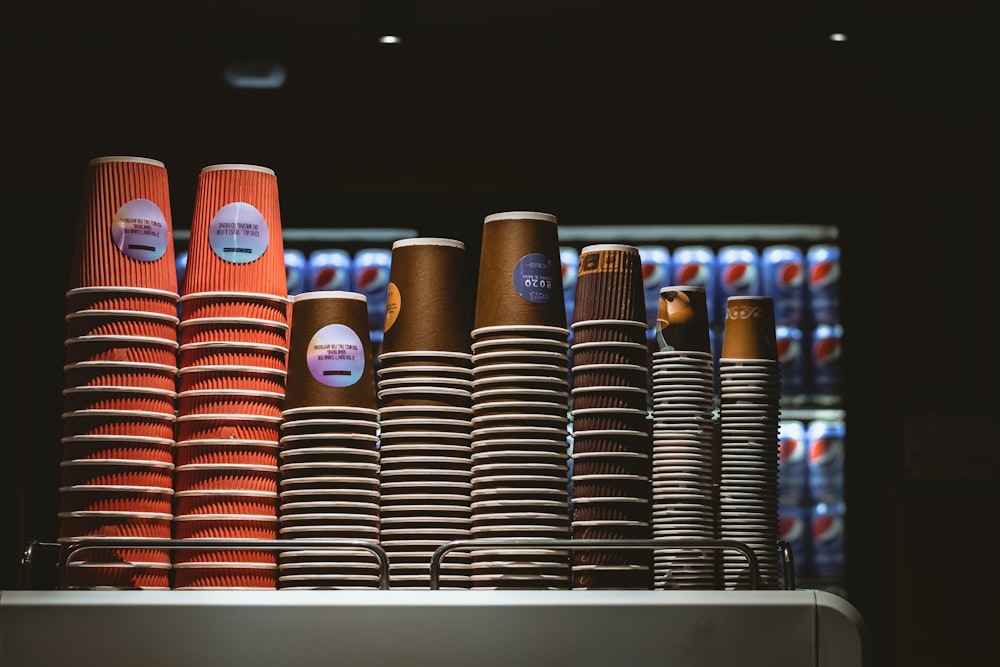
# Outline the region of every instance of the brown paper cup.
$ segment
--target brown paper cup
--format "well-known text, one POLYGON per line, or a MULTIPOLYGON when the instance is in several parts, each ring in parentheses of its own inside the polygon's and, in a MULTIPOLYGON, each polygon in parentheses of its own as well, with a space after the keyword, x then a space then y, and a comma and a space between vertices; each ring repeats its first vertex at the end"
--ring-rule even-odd
POLYGON ((578 271, 574 310, 574 321, 602 320, 603 319, 646 322, 641 260, 637 247, 619 244, 598 244, 584 247, 580 253, 580 262, 578 271))
POLYGON ((97 286, 126 286, 148 288, 178 293, 167 170, 163 163, 149 158, 126 156, 109 156, 92 159, 88 166, 70 273, 70 288, 97 286))
POLYGON ((242 164, 218 164, 205 167, 199 172, 183 288, 183 294, 239 289, 248 292, 288 297, 277 181, 273 170, 261 166, 242 164))
POLYGON ((566 328, 567 324, 563 292, 559 243, 556 217, 545 213, 521 211, 512 211, 487 215, 484 221, 474 322, 475 329, 493 326, 536 325, 566 328))
POLYGON ((735 296, 727 298, 721 357, 729 359, 760 359, 778 361, 773 298, 758 296, 735 296))
POLYGON ((382 353, 387 353, 411 350, 429 350, 470 353, 471 310, 464 243, 456 240, 441 238, 412 238, 397 241, 393 244, 382 353))
POLYGON ((705 288, 700 286, 667 286, 660 290, 656 329, 658 350, 711 352, 707 297, 705 288))
POLYGON ((295 295, 289 349, 285 404, 286 410, 312 406, 345 406, 378 409, 366 297, 360 293, 341 291, 314 291, 295 295))

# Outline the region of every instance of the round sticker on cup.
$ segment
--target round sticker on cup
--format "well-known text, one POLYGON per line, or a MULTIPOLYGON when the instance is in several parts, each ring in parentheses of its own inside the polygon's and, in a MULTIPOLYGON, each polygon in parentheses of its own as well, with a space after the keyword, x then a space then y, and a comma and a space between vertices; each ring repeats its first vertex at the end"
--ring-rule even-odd
POLYGON ((216 255, 226 261, 238 264, 249 263, 261 257, 267 248, 269 240, 268 225, 263 215, 253 206, 244 202, 234 202, 221 207, 213 218, 209 226, 210 244, 216 255))
POLYGON ((526 300, 533 303, 546 303, 551 299, 555 282, 554 277, 556 269, 561 271, 561 263, 556 267, 550 258, 540 253, 532 253, 522 257, 515 265, 512 276, 513 286, 519 295, 526 300))
POLYGON ((401 298, 399 290, 395 284, 391 282, 388 285, 384 330, 386 331, 391 329, 399 314, 401 306, 401 298))
POLYGON ((331 324, 320 329, 311 338, 307 353, 307 367, 314 378, 322 384, 332 387, 345 387, 353 385, 360 379, 365 368, 365 352, 361 339, 350 327, 340 324, 331 324))
POLYGON ((112 238, 118 250, 130 258, 142 261, 155 261, 162 257, 166 252, 169 235, 165 216, 156 203, 147 199, 134 199, 121 206, 112 221, 111 230, 112 238))

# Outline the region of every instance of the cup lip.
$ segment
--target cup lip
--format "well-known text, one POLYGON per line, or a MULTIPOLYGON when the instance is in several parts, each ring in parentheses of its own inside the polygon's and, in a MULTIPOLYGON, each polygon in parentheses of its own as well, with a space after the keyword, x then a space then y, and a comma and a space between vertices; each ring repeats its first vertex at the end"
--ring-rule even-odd
POLYGON ((291 298, 273 294, 238 291, 200 291, 187 293, 180 295, 178 300, 183 303, 195 299, 210 298, 214 299, 216 298, 261 301, 270 301, 288 305, 292 300, 291 298))
POLYGON ((111 162, 126 163, 137 163, 150 165, 165 168, 165 164, 161 161, 151 158, 137 156, 119 155, 104 156, 96 157, 89 161, 89 165, 94 165, 111 162))
POLYGON ((638 249, 635 245, 608 243, 601 243, 584 246, 580 251, 581 256, 586 253, 605 251, 620 251, 627 252, 631 254, 638 254, 638 249))
POLYGON ((499 212, 487 215, 484 219, 484 224, 498 220, 524 220, 524 219, 545 221, 549 222, 556 223, 557 219, 555 215, 548 213, 536 211, 518 210, 499 212))
POLYGON ((181 344, 178 348, 180 352, 184 352, 194 350, 201 350, 218 348, 230 351, 260 351, 280 353, 287 353, 289 350, 287 346, 283 346, 270 344, 238 341, 201 341, 199 342, 181 344))
POLYGON ((571 329, 576 330, 589 327, 598 326, 615 326, 648 329, 648 323, 643 321, 608 319, 597 319, 595 320, 582 320, 574 321, 571 325, 571 329))
POLYGON ((64 319, 68 322, 81 318, 98 317, 137 320, 153 320, 171 324, 175 324, 179 323, 179 318, 175 316, 154 311, 142 311, 118 309, 84 309, 70 312, 65 315, 64 319))
POLYGON ((439 237, 414 237, 412 238, 400 239, 393 242, 392 247, 393 250, 404 247, 423 245, 428 245, 452 247, 464 250, 466 245, 461 241, 455 239, 439 237))
POLYGON ((252 171, 265 173, 271 175, 275 175, 275 172, 270 168, 259 165, 240 163, 219 163, 206 166, 202 168, 200 173, 205 173, 214 171, 227 170, 252 171))
POLYGON ((72 386, 63 388, 62 393, 65 397, 72 394, 103 393, 138 394, 159 396, 175 398, 179 395, 172 390, 155 387, 136 386, 126 385, 81 385, 79 386, 72 386))
POLYGON ((118 295, 126 298, 130 298, 146 296, 159 297, 172 300, 176 300, 179 296, 178 293, 154 288, 107 285, 101 286, 86 286, 69 289, 64 295, 68 298, 82 294, 113 295, 118 295))
POLYGON ((367 297, 363 293, 343 290, 314 290, 293 295, 291 298, 293 303, 310 300, 321 299, 351 299, 361 301, 367 303, 367 297))
POLYGON ((660 287, 659 294, 662 294, 673 291, 675 292, 679 291, 684 292, 698 292, 707 293, 706 287, 699 285, 669 285, 660 287))

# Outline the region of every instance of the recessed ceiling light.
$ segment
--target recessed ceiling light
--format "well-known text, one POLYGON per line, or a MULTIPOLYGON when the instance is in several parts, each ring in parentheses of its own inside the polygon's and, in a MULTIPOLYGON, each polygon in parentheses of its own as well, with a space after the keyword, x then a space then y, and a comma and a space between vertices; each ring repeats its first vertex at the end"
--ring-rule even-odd
POLYGON ((224 73, 225 79, 229 85, 235 88, 252 89, 277 89, 282 87, 286 79, 287 74, 285 68, 281 63, 260 61, 262 62, 238 62, 227 65, 224 73))
POLYGON ((396 35, 383 35, 378 38, 379 43, 384 44, 398 44, 402 41, 400 37, 396 35))
POLYGON ((846 34, 838 32, 836 32, 829 35, 829 40, 835 42, 844 42, 848 39, 846 34))

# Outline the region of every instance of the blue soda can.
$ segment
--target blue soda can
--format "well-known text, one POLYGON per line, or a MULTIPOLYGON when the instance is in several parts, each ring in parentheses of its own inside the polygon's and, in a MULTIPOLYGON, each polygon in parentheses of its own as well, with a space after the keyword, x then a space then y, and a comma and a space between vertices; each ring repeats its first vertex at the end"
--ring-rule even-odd
POLYGON ((806 395, 806 374, 808 350, 805 344, 803 332, 799 327, 779 324, 775 328, 778 357, 780 368, 782 396, 786 398, 796 398, 806 395))
POLYGON ((304 253, 299 250, 286 248, 284 252, 284 257, 287 291, 288 295, 295 295, 305 291, 307 271, 307 261, 304 253))
POLYGON ((358 251, 354 257, 354 283, 353 290, 366 296, 368 305, 369 325, 371 329, 384 330, 391 260, 391 250, 386 248, 369 248, 358 251))
POLYGON ((183 251, 176 254, 175 260, 176 264, 178 290, 182 295, 184 292, 184 281, 188 260, 188 251, 183 251))
POLYGON ((806 273, 804 252, 798 247, 793 245, 780 244, 767 246, 761 251, 762 285, 762 294, 773 300, 776 323, 800 326, 804 316, 806 297, 806 273))
POLYGON ((810 362, 812 373, 812 394, 818 397, 837 397, 841 394, 842 384, 842 347, 843 327, 838 324, 819 324, 813 330, 810 343, 810 362))
POLYGON ((835 503, 844 501, 845 439, 845 423, 841 420, 816 419, 810 422, 806 429, 806 440, 808 448, 808 469, 810 494, 813 502, 835 503))
POLYGON ((669 250, 663 246, 639 246, 638 251, 640 256, 642 273, 647 326, 655 330, 659 306, 660 289, 671 284, 671 260, 669 250))
POLYGON ((791 549, 794 569, 797 575, 805 575, 810 571, 809 556, 809 546, 811 539, 810 517, 811 513, 808 507, 789 505, 779 506, 778 539, 788 542, 791 549))
POLYGON ((575 301, 577 277, 579 265, 579 252, 576 248, 568 246, 562 246, 560 249, 562 280, 566 313, 568 323, 572 323, 575 305, 575 301))
POLYGON ((709 311, 710 324, 722 323, 724 320, 718 316, 724 308, 720 309, 717 304, 716 287, 716 277, 717 269, 716 256, 711 247, 703 245, 686 245, 676 247, 671 256, 671 285, 690 285, 703 287, 706 291, 706 295, 709 311))
POLYGON ((778 472, 779 492, 779 503, 789 505, 803 505, 810 496, 809 485, 809 458, 805 423, 798 420, 781 420, 779 424, 778 438, 779 448, 779 468, 778 472))
POLYGON ((845 529, 846 509, 843 502, 834 503, 818 503, 812 508, 811 525, 812 530, 811 541, 811 563, 812 575, 820 577, 839 577, 845 574, 845 529))
POLYGON ((818 244, 808 247, 806 254, 807 284, 808 300, 812 318, 815 323, 837 323, 840 319, 839 303, 840 299, 840 247, 832 244, 818 244))
POLYGON ((720 248, 717 254, 717 287, 716 316, 719 320, 723 320, 727 299, 733 296, 761 296, 760 256, 755 247, 748 245, 728 245, 720 248))
POLYGON ((309 256, 308 261, 307 291, 352 291, 353 262, 351 256, 345 249, 321 249, 313 251, 309 256))

